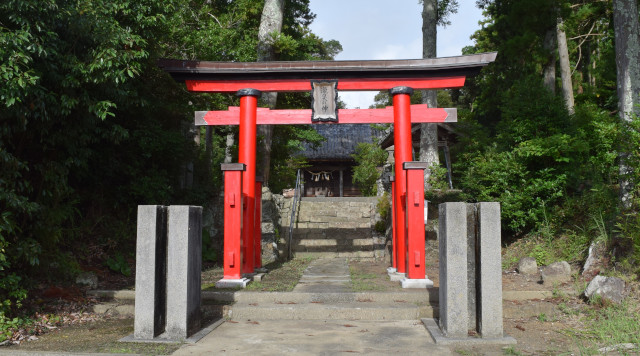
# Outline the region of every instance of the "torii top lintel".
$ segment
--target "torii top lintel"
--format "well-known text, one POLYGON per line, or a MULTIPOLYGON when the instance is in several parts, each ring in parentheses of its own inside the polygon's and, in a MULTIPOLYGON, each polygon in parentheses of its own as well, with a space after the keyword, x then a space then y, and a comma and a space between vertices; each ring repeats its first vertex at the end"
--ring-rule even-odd
POLYGON ((387 90, 397 86, 407 86, 417 90, 422 89, 437 89, 458 88, 464 85, 466 77, 476 75, 482 68, 495 60, 497 52, 470 55, 425 59, 401 60, 346 61, 286 61, 264 62, 221 62, 174 60, 164 59, 157 63, 162 69, 171 74, 176 81, 185 81, 188 90, 198 92, 235 92, 246 87, 263 91, 280 92, 311 91, 311 80, 338 80, 338 91, 372 91, 387 90))

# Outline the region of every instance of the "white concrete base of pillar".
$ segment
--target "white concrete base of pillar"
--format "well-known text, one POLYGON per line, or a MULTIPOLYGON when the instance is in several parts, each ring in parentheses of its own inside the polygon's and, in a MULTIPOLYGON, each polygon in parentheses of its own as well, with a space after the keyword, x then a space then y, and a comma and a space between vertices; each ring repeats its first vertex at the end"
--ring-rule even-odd
POLYGON ((400 281, 405 278, 406 278, 406 274, 404 273, 395 272, 389 274, 390 280, 391 281, 400 281))
POLYGON ((396 273, 397 271, 397 269, 393 267, 388 267, 387 269, 387 273, 389 274, 396 273))
POLYGON ((216 288, 246 288, 247 284, 251 281, 247 278, 242 278, 240 279, 222 279, 216 282, 215 285, 216 288))
POLYGON ((401 280, 401 282, 402 288, 413 289, 425 289, 431 287, 433 287, 433 281, 427 278, 423 279, 413 279, 405 278, 401 280))

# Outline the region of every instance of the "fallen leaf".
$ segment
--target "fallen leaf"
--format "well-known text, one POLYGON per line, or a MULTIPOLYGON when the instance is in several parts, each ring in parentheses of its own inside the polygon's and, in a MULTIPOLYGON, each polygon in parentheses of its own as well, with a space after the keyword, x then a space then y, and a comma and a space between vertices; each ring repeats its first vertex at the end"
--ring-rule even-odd
POLYGON ((516 325, 515 327, 520 330, 523 331, 527 330, 522 326, 520 325, 516 325))

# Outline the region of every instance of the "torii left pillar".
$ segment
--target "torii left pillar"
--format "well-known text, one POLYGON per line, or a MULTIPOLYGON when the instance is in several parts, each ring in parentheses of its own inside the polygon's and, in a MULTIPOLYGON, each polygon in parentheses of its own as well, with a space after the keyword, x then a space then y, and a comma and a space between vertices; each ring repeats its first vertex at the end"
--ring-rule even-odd
POLYGON ((243 207, 243 217, 242 246, 243 250, 242 273, 246 275, 252 275, 255 271, 255 247, 256 243, 254 234, 255 226, 256 182, 256 152, 257 126, 256 122, 257 110, 257 99, 261 95, 261 91, 254 89, 248 88, 239 90, 236 95, 240 98, 239 144, 239 149, 238 162, 246 165, 246 169, 243 174, 242 185, 242 192, 246 203, 243 207))
POLYGON ((391 281, 398 281, 406 277, 406 208, 405 203, 407 191, 406 171, 403 168, 403 163, 412 161, 411 114, 410 99, 414 89, 404 86, 400 86, 389 89, 393 99, 394 127, 394 147, 395 187, 392 198, 393 200, 392 208, 394 209, 394 224, 395 238, 393 242, 395 244, 394 257, 396 271, 389 273, 391 281))

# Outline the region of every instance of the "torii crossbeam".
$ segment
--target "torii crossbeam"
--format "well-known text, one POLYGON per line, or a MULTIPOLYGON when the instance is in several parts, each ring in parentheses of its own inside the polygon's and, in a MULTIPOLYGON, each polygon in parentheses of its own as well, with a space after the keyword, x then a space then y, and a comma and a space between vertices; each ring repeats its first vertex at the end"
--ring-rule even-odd
POLYGON ((393 184, 393 267, 397 273, 405 275, 409 280, 426 280, 424 260, 424 214, 422 204, 424 193, 420 179, 426 166, 411 162, 411 123, 455 122, 458 116, 455 109, 428 108, 424 105, 410 105, 410 96, 414 90, 461 88, 467 77, 475 75, 484 67, 495 60, 497 52, 463 56, 427 59, 366 61, 240 62, 218 62, 171 60, 160 60, 158 65, 179 81, 184 81, 189 91, 198 92, 236 93, 240 98, 240 108, 232 107, 225 111, 195 112, 196 125, 239 125, 239 163, 221 167, 225 172, 225 197, 224 276, 219 285, 246 285, 242 273, 252 273, 260 264, 260 219, 257 215, 259 200, 256 190, 256 124, 312 124, 313 110, 273 110, 257 108, 257 98, 262 91, 281 92, 311 91, 315 83, 331 84, 336 91, 372 91, 389 90, 393 98, 393 107, 382 109, 354 109, 336 110, 328 123, 394 123, 395 178, 393 184))

